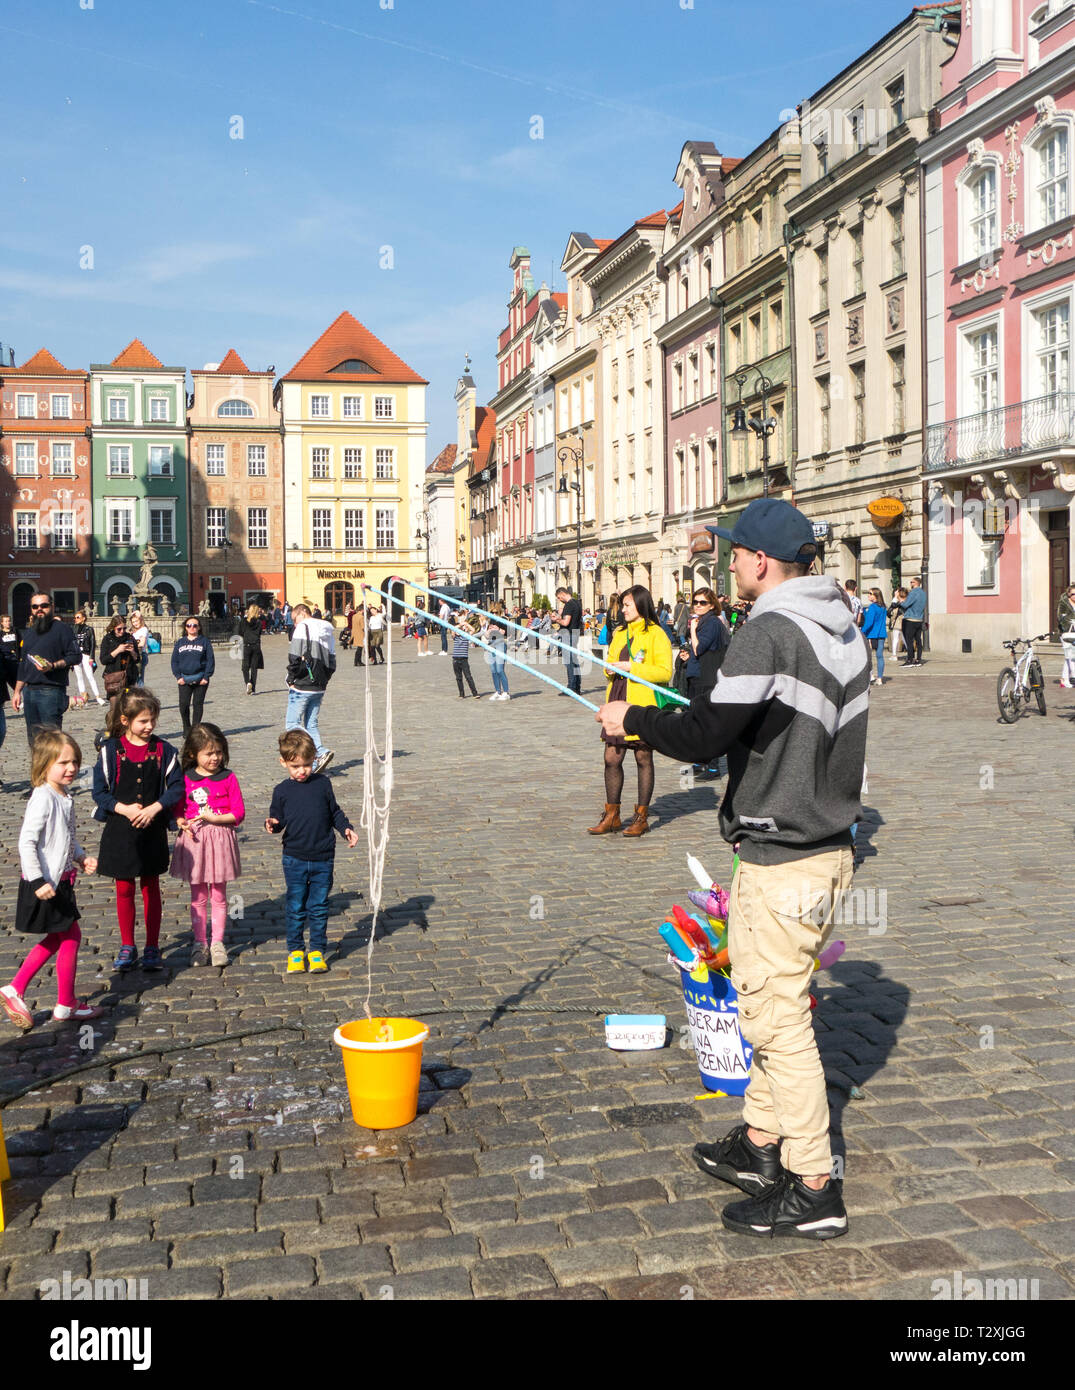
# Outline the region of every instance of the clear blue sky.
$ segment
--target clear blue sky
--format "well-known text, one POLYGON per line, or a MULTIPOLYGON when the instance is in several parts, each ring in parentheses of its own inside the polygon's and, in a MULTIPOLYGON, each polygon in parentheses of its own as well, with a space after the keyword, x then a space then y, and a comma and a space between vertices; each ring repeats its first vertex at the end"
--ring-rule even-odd
POLYGON ((716 0, 532 0, 282 0, 91 0, 26 0, 0 8, 0 91, 4 152, 0 170, 0 341, 15 346, 18 362, 46 345, 69 367, 109 360, 136 335, 168 365, 202 366, 234 346, 252 369, 287 370, 341 309, 349 309, 428 380, 429 458, 455 437, 452 391, 468 350, 481 400, 494 394, 495 338, 505 319, 511 248, 528 245, 536 281, 554 276, 571 230, 614 238, 636 218, 679 201, 672 177, 685 139, 710 139, 725 155, 744 155, 780 123, 780 113, 808 95, 911 11, 904 0, 775 0, 765 6, 716 0), (81 247, 92 246, 94 269, 79 269, 81 247), (530 139, 533 116, 543 118, 544 139, 530 139), (379 267, 383 246, 392 247, 394 269, 379 267), (234 116, 243 118, 243 139, 230 139, 234 116))

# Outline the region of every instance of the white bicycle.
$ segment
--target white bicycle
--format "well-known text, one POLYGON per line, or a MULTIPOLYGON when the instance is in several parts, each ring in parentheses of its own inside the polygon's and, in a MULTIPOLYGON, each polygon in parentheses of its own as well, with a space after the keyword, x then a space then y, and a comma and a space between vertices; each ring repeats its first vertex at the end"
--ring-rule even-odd
POLYGON ((1010 653, 1015 666, 1004 668, 998 676, 997 698, 1001 719, 1007 723, 1015 723, 1021 716, 1024 707, 1029 708, 1031 697, 1035 699, 1038 711, 1043 717, 1047 713, 1042 668, 1034 653, 1033 643, 1048 640, 1051 634, 1045 633, 1035 638, 1015 639, 1002 644, 1010 653), (1025 650, 1020 656, 1017 649, 1025 644, 1025 650))

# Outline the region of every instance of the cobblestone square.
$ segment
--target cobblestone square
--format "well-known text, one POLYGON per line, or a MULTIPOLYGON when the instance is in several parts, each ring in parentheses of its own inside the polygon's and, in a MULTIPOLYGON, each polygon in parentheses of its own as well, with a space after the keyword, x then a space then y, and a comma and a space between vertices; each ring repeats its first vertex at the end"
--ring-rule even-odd
MULTIPOLYGON (((1050 712, 1007 727, 996 719, 996 661, 938 656, 916 671, 899 668, 872 698, 856 921, 839 929, 848 953, 819 983, 816 1030, 831 1088, 834 1151, 843 1157, 850 1235, 818 1247, 753 1241, 724 1232, 718 1214, 736 1192, 696 1171, 689 1150, 737 1122, 736 1100, 701 1100, 697 1066, 682 1034, 684 1004, 655 930, 674 901, 686 901, 688 851, 726 883, 732 854, 718 837, 715 812, 724 783, 658 759, 653 833, 635 841, 586 835, 603 802, 597 729, 588 713, 510 666, 511 702, 458 701, 449 659, 415 657, 413 643, 394 640, 394 783, 383 920, 373 955, 373 1009, 428 1021, 418 1119, 405 1129, 373 1133, 352 1123, 333 1028, 362 1014, 369 924, 365 851, 338 844, 327 975, 285 977, 280 849, 263 831, 284 714, 284 640, 269 638, 259 693, 245 696, 238 665, 221 649, 204 716, 224 727, 248 808, 226 970, 190 968, 187 888, 165 880, 164 973, 113 975, 118 936, 109 882, 83 878, 79 990, 110 1006, 92 1038, 93 1053, 120 1064, 43 1084, 91 1058, 78 1027, 46 1021, 54 998, 51 971, 38 975, 28 1000, 39 1021, 25 1037, 5 1023, 0 1056, 2 1094, 44 1083, 2 1109, 13 1178, 3 1186, 0 1286, 6 1299, 35 1298, 47 1279, 145 1277, 150 1299, 260 1298, 929 1298, 936 1279, 1036 1279, 1039 1298, 1071 1298, 1075 1284, 1075 1153, 1070 854, 1075 693, 1058 690, 1048 661, 1050 712), (603 1014, 662 1012, 676 1031, 665 1051, 617 1054, 604 1045, 603 1014)), ((357 827, 361 810, 363 674, 343 655, 322 713, 336 796, 357 827)), ((27 760, 22 720, 12 718, 1 758, 0 891, 12 922, 27 760)), ((146 683, 165 700, 160 734, 178 740, 176 689, 162 657, 152 659, 146 683)), ((27 944, 10 929, 0 939, 0 973, 9 980, 27 944)), ((67 715, 89 765, 98 710, 67 715)), ((92 853, 99 833, 88 790, 77 801, 80 833, 92 853)), ((371 671, 380 729, 385 671, 371 671)), ((592 672, 583 690, 599 704, 604 687, 592 672)), ((475 659, 478 690, 492 693, 488 670, 475 659)))

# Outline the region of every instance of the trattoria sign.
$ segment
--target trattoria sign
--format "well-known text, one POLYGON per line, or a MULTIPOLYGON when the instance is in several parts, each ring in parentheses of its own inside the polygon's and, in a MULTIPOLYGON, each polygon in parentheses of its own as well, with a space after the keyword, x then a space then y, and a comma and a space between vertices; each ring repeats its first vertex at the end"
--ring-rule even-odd
POLYGON ((906 511, 905 505, 900 499, 893 497, 881 497, 868 504, 866 510, 876 524, 880 527, 890 527, 899 523, 906 511))

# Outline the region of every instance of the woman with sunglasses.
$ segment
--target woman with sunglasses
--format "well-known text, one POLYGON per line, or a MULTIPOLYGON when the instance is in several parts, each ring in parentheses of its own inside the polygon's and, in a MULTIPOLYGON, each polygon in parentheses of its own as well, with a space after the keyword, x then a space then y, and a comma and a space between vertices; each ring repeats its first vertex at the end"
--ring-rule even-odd
POLYGON ((715 685, 724 650, 728 644, 728 633, 718 615, 718 598, 711 588, 702 588, 695 591, 692 602, 687 631, 687 646, 680 649, 677 655, 678 662, 685 663, 686 694, 691 699, 707 694, 715 685))
POLYGON ((205 699, 209 682, 215 671, 215 659, 210 640, 203 634, 201 620, 195 616, 188 616, 184 621, 184 633, 174 645, 170 667, 179 687, 179 702, 184 738, 189 735, 194 724, 201 724, 205 699), (193 721, 190 713, 193 703, 193 721))
POLYGON ((100 644, 100 658, 106 694, 109 700, 110 718, 118 699, 125 691, 138 683, 141 673, 141 661, 137 643, 128 630, 126 615, 116 614, 110 621, 100 644))

